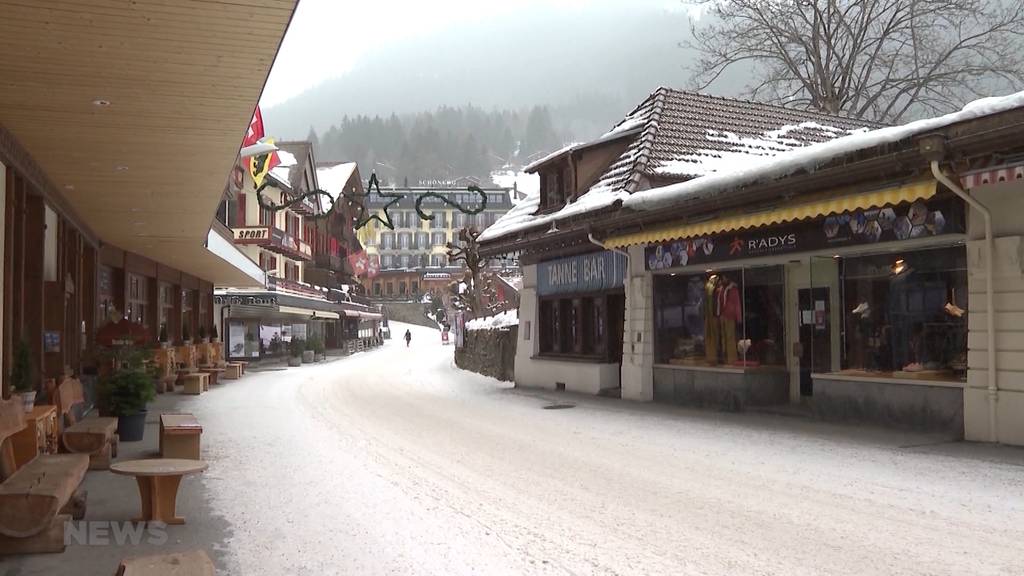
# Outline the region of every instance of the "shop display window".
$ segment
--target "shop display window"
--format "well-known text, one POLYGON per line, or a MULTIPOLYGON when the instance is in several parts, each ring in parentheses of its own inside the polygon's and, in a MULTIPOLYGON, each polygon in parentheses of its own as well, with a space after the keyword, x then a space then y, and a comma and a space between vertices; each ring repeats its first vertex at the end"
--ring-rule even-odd
POLYGON ((784 344, 784 279, 781 265, 730 270, 714 271, 691 275, 656 275, 654 279, 655 363, 695 366, 736 366, 740 367, 781 366, 785 365, 784 344))
POLYGON ((915 379, 965 381, 967 369, 967 315, 968 299, 966 249, 962 246, 902 253, 846 258, 840 260, 842 296, 843 373, 915 379))

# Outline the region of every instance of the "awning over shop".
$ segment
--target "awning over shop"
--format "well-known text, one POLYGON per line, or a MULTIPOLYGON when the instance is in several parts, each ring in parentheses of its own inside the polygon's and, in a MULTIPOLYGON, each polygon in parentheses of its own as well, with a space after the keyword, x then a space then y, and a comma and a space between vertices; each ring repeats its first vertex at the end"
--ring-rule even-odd
POLYGON ((607 247, 620 248, 732 231, 826 216, 861 209, 877 208, 933 197, 937 186, 936 180, 925 180, 894 187, 802 203, 751 214, 738 214, 697 223, 683 223, 659 227, 634 233, 611 237, 604 242, 607 247))
POLYGON ((382 315, 378 313, 367 312, 345 309, 347 310, 343 310, 344 315, 348 318, 371 319, 381 319, 382 315))
POLYGON ((281 314, 289 314, 303 316, 310 318, 337 319, 340 317, 337 313, 290 306, 280 305, 276 311, 281 314))

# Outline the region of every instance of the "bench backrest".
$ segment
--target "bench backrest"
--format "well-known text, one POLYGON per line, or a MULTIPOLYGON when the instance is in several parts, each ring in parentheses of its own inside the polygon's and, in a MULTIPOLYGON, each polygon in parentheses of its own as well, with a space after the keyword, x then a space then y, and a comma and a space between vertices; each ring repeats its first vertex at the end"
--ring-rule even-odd
POLYGON ((18 397, 5 401, 0 399, 0 480, 4 480, 15 472, 13 445, 10 437, 22 430, 25 426, 25 414, 23 404, 18 397))
POLYGON ((83 388, 81 383, 77 378, 65 377, 57 388, 57 407, 60 418, 64 426, 69 426, 75 424, 78 420, 80 416, 75 410, 76 405, 82 405, 85 401, 83 388))

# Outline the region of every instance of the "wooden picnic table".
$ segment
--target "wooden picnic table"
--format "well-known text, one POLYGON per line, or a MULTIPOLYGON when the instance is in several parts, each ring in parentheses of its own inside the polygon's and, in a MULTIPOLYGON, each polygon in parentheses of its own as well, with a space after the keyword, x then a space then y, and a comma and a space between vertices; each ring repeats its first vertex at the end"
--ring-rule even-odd
POLYGON ((116 474, 135 476, 139 487, 141 504, 141 517, 134 520, 140 522, 159 521, 169 525, 186 523, 184 519, 175 515, 176 499, 180 482, 183 476, 200 472, 206 469, 208 465, 205 461, 180 459, 144 459, 121 462, 111 465, 110 470, 116 474))

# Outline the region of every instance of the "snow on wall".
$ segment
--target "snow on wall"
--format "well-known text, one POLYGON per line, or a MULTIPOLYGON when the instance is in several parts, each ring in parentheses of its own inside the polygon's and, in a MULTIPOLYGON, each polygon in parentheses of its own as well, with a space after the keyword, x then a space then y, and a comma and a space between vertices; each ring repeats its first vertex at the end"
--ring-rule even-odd
POLYGON ((519 323, 518 314, 518 310, 514 309, 493 316, 474 319, 466 322, 465 326, 466 330, 481 330, 505 328, 511 326, 517 326, 519 323))

